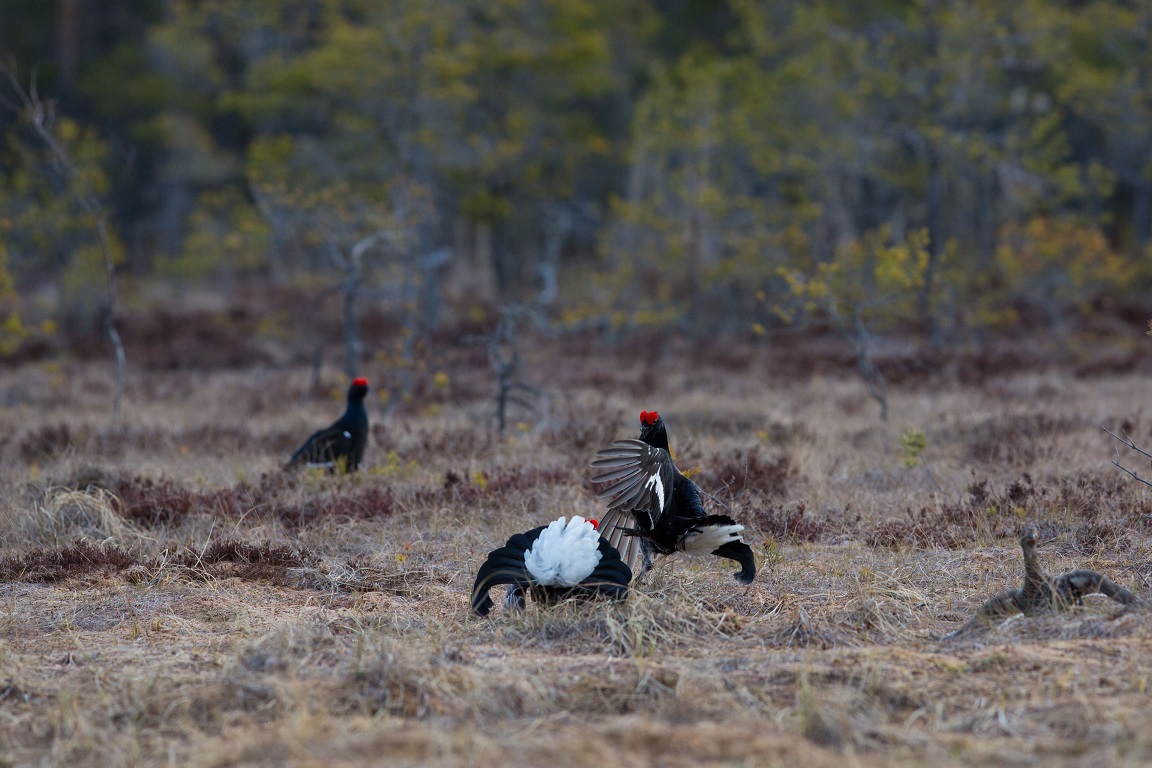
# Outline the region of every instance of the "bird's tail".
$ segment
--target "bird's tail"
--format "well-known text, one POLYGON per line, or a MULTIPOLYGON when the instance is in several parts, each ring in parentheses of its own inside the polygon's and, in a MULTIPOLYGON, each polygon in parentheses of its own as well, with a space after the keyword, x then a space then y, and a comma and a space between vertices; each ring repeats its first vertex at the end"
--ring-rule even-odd
POLYGON ((568 520, 563 516, 546 526, 524 556, 525 567, 535 583, 544 586, 572 587, 584 581, 595 569, 602 557, 597 545, 601 538, 594 524, 577 515, 568 520))
POLYGON ((743 567, 734 577, 742 584, 749 584, 754 580, 756 572, 755 558, 751 549, 742 539, 741 533, 744 529, 743 525, 737 524, 732 518, 725 515, 710 515, 693 522, 693 530, 685 536, 679 547, 687 554, 698 556, 709 554, 734 560, 743 567))
POLYGON ((508 606, 516 608, 523 607, 525 592, 531 592, 535 599, 549 600, 570 597, 621 599, 626 598, 632 575, 631 570, 608 540, 597 535, 594 539, 597 555, 596 566, 577 583, 569 586, 560 584, 552 585, 539 584, 528 569, 526 556, 547 528, 542 527, 533 531, 513 535, 504 546, 491 552, 478 571, 471 598, 471 610, 478 615, 487 616, 494 604, 488 593, 496 585, 510 585, 508 606))
POLYGON ((754 554, 751 548, 741 540, 725 544, 712 552, 713 555, 734 560, 741 565, 741 570, 734 575, 735 579, 743 585, 751 584, 756 575, 756 564, 754 554))
POLYGON ((689 555, 698 556, 708 555, 725 544, 742 540, 741 533, 744 529, 743 525, 738 524, 730 517, 723 515, 710 515, 693 521, 691 527, 683 536, 677 548, 689 555))

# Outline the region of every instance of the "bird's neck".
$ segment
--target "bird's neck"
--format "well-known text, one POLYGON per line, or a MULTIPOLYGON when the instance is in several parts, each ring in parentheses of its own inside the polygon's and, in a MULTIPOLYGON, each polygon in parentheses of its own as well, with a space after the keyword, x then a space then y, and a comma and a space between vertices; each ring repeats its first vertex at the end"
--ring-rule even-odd
POLYGON ((1043 582, 1048 578, 1038 559, 1036 547, 1023 547, 1025 570, 1026 588, 1030 586, 1034 586, 1043 582))
POLYGON ((348 402, 344 416, 347 419, 366 419, 367 413, 363 398, 351 400, 348 402))
POLYGON ((670 451, 667 433, 665 429, 661 428, 644 438, 642 441, 655 448, 662 449, 666 451, 670 451))

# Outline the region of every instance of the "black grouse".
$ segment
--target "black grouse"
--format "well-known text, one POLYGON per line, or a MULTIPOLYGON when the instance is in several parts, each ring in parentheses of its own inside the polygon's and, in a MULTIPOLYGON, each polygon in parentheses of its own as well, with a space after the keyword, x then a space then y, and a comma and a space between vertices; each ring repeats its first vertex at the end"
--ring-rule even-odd
POLYGON ((1064 610, 1083 604, 1083 597, 1093 594, 1102 594, 1125 606, 1132 607, 1143 605, 1140 598, 1098 571, 1087 569, 1078 569, 1054 576, 1049 576, 1039 561, 1037 549, 1038 532, 1034 526, 1029 525, 1021 532, 1020 543, 1024 556, 1025 576, 1023 587, 1003 591, 987 600, 965 625, 937 639, 947 640, 962 636, 976 629, 989 627, 998 622, 1020 614, 1030 615, 1043 611, 1064 610))
POLYGON ((524 608, 526 592, 537 602, 552 603, 571 597, 590 599, 599 598, 625 599, 632 573, 615 548, 597 533, 597 521, 575 516, 569 521, 562 516, 551 524, 513 535, 505 546, 491 552, 478 571, 471 597, 471 610, 479 616, 486 616, 494 605, 488 590, 500 584, 509 585, 506 598, 507 608, 524 608))
POLYGON ((679 551, 696 556, 709 554, 734 560, 742 566, 734 576, 741 584, 749 584, 755 579, 756 567, 753 551, 741 538, 742 526, 726 515, 710 515, 705 512, 698 487, 675 467, 669 451, 668 437, 664 422, 657 412, 640 413, 641 429, 639 439, 618 440, 597 453, 591 466, 596 472, 590 480, 599 487, 598 495, 608 501, 609 509, 601 523, 606 538, 619 549, 623 560, 634 566, 638 550, 643 558, 642 576, 651 566, 651 551, 666 555, 679 551))
POLYGON ((359 377, 353 380, 347 394, 347 406, 343 415, 332 425, 315 433, 306 440, 287 463, 286 469, 303 466, 325 468, 330 472, 340 471, 355 472, 362 461, 369 431, 368 416, 364 401, 369 387, 367 378, 359 377))

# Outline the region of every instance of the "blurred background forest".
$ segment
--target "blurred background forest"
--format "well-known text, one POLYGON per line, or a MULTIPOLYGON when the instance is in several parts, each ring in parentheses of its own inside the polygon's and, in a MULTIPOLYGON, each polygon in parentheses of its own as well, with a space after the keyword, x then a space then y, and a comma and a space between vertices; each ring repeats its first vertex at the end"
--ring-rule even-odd
POLYGON ((98 335, 107 299, 106 260, 115 263, 119 316, 162 304, 257 307, 251 333, 306 338, 328 314, 338 341, 342 313, 374 313, 400 321, 412 336, 493 323, 501 307, 530 304, 556 328, 619 331, 643 326, 764 338, 795 326, 838 330, 864 361, 872 334, 902 334, 939 350, 1019 333, 1088 338, 1102 317, 1142 327, 1152 309, 1152 4, 1142 0, 955 2, 942 0, 311 0, 0 0, 0 52, 8 69, 0 118, 0 350, 12 358, 98 335))

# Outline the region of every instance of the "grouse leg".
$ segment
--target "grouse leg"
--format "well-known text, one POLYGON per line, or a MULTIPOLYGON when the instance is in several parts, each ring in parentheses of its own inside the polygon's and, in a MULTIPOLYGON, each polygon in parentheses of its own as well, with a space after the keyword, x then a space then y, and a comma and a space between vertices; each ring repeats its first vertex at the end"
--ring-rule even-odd
POLYGON ((522 586, 512 585, 507 589, 505 600, 505 610, 523 610, 526 604, 525 597, 525 591, 522 586))
POLYGON ((639 543, 642 561, 642 564, 639 572, 634 578, 634 583, 639 583, 644 576, 652 569, 653 565, 652 552, 651 545, 646 541, 641 539, 639 543))

